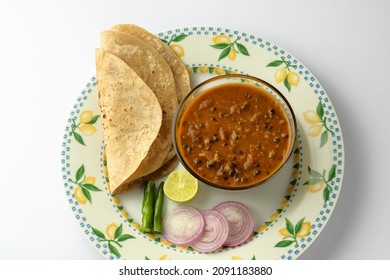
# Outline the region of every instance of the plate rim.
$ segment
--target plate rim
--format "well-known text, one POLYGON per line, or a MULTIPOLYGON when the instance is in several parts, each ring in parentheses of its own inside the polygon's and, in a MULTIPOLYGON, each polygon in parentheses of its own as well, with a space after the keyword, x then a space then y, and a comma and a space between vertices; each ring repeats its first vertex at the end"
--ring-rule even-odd
MULTIPOLYGON (((344 139, 340 122, 335 109, 328 95, 320 83, 307 67, 304 65, 296 58, 286 51, 284 51, 286 55, 290 55, 292 59, 298 61, 313 79, 312 81, 319 85, 319 86, 323 91, 325 96, 329 100, 325 103, 329 103, 332 107, 334 115, 332 118, 336 119, 338 123, 338 130, 337 135, 340 136, 341 145, 338 149, 342 152, 342 162, 340 167, 342 171, 339 175, 340 178, 338 194, 334 201, 334 206, 332 206, 328 215, 330 219, 336 206, 342 187, 345 170, 345 152, 344 139)), ((62 172, 65 186, 69 183, 66 179, 67 171, 65 154, 69 138, 65 137, 69 134, 70 121, 75 115, 74 110, 77 103, 87 99, 88 94, 92 92, 91 87, 96 87, 96 79, 93 75, 91 79, 86 85, 77 99, 76 104, 74 104, 68 119, 68 123, 65 129, 64 138, 62 142, 61 157, 62 172)), ((258 38, 270 45, 267 46, 278 46, 258 36, 228 28, 197 26, 185 27, 167 30, 156 34, 160 39, 164 36, 176 34, 182 34, 186 32, 193 32, 201 30, 202 31, 209 30, 211 31, 215 30, 221 34, 229 33, 235 36, 239 36, 245 34, 245 37, 258 38)), ((81 229, 85 237, 94 245, 93 240, 87 235, 92 235, 92 233, 87 233, 81 226, 81 229)), ((312 243, 305 249, 296 254, 288 254, 293 257, 288 259, 294 259, 299 257, 312 243)), ((324 225, 319 233, 321 233, 327 224, 329 219, 327 219, 324 225)), ((100 253, 106 258, 108 254, 103 254, 102 251, 97 248, 100 253)), ((319 236, 319 234, 312 237, 313 241, 319 236)), ((77 215, 74 210, 73 212, 77 219, 77 215)), ((206 35, 202 33, 194 35, 206 35)), ((190 67, 187 63, 186 66, 190 67)), ((279 259, 283 259, 281 256, 279 259)))

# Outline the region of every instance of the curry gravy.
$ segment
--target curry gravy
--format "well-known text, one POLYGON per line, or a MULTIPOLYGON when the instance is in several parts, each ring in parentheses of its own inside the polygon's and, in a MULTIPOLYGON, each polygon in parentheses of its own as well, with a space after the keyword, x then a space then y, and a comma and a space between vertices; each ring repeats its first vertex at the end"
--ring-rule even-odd
POLYGON ((178 146, 185 162, 191 169, 201 177, 216 184, 231 187, 255 184, 269 177, 280 167, 288 153, 290 140, 290 130, 288 118, 280 104, 269 94, 261 88, 244 84, 227 84, 211 88, 195 98, 184 113, 179 126, 178 146))

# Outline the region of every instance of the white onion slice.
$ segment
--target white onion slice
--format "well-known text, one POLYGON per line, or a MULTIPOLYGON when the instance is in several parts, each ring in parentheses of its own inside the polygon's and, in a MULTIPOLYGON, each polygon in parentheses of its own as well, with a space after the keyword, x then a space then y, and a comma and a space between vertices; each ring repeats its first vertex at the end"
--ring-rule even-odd
POLYGON ((200 239, 204 230, 205 221, 202 214, 196 209, 192 207, 182 205, 184 206, 177 206, 173 211, 166 215, 163 221, 163 234, 166 239, 173 244, 180 246, 188 246, 192 244, 200 239))
POLYGON ((228 236, 229 226, 227 221, 225 217, 220 213, 214 210, 206 210, 201 212, 205 220, 205 229, 202 236, 198 241, 191 245, 191 247, 200 252, 211 252, 216 250, 222 246, 225 242, 228 236))
POLYGON ((226 219, 228 223, 229 227, 229 233, 227 239, 223 245, 230 247, 237 246, 248 240, 253 233, 254 229, 254 218, 249 208, 243 204, 239 202, 233 201, 227 201, 217 205, 212 209, 221 213, 226 219))

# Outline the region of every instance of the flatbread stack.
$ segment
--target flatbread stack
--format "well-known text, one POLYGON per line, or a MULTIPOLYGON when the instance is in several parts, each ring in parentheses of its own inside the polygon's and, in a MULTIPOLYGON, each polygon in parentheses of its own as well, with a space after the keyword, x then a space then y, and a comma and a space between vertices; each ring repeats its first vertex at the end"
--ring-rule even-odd
POLYGON ((101 35, 100 49, 96 49, 96 68, 100 109, 101 111, 108 171, 110 183, 110 190, 112 194, 122 193, 143 184, 147 180, 154 180, 171 172, 177 166, 178 161, 173 148, 171 131, 174 117, 178 104, 190 91, 189 75, 184 65, 172 50, 157 37, 140 27, 128 24, 114 26, 111 30, 103 31, 101 35))

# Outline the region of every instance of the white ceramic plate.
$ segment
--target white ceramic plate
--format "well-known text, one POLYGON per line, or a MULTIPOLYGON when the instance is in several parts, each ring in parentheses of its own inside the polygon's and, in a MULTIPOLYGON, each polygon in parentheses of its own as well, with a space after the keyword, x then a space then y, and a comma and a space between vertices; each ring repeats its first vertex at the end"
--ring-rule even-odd
MULTIPOLYGON (((142 188, 114 197, 109 192, 107 186, 106 162, 104 156, 102 131, 97 96, 97 88, 95 76, 90 80, 72 108, 65 130, 62 147, 62 168, 65 191, 71 209, 84 235, 99 252, 110 259, 295 259, 313 243, 328 221, 336 204, 341 189, 344 170, 344 147, 341 129, 335 110, 327 94, 314 76, 301 62, 284 50, 274 44, 256 36, 234 30, 211 27, 192 27, 173 30, 157 34, 164 41, 180 56, 190 72, 192 86, 212 76, 235 72, 253 75, 268 81, 280 90, 290 102, 296 115, 299 133, 296 150, 288 165, 276 177, 260 188, 234 193, 213 189, 200 185, 199 192, 196 198, 186 203, 201 210, 210 208, 220 202, 228 200, 240 201, 248 205, 255 215, 256 227, 253 238, 244 244, 234 248, 225 248, 213 253, 200 253, 186 247, 177 247, 170 244, 160 235, 145 235, 138 230, 141 220, 142 188)), ((177 204, 166 198, 164 213, 172 210, 177 204)))

